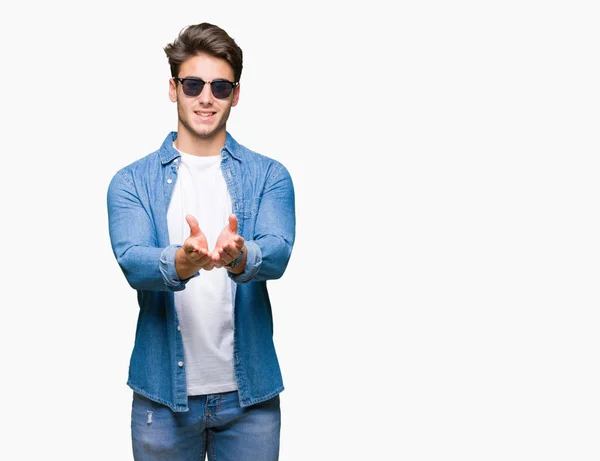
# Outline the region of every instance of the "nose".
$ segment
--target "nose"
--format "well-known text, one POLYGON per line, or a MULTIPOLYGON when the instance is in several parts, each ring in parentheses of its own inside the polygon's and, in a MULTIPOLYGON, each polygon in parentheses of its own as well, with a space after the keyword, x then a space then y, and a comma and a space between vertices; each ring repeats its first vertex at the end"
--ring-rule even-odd
POLYGON ((213 97, 211 87, 211 83, 207 82, 205 82, 204 86, 199 96, 198 97, 200 101, 200 103, 205 104, 210 104, 212 101, 213 97))

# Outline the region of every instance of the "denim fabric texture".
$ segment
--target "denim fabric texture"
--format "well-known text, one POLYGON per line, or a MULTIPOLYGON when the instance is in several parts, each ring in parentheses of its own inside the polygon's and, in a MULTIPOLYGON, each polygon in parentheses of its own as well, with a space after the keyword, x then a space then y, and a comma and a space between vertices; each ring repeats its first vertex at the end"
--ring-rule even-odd
MULTIPOLYGON (((176 182, 180 154, 172 145, 178 133, 170 132, 159 149, 119 170, 113 177, 108 188, 107 201, 110 239, 114 255, 130 286, 137 291, 139 313, 127 384, 137 393, 169 407, 176 412, 189 411, 182 340, 179 330, 173 292, 184 289, 188 280, 179 280, 175 267, 175 253, 181 245, 171 245, 168 233, 167 211, 176 182)), ((273 320, 266 282, 282 276, 288 264, 295 238, 295 209, 293 184, 290 174, 280 162, 252 151, 239 144, 227 133, 225 146, 221 150, 221 167, 232 201, 232 210, 238 219, 238 233, 244 237, 247 251, 246 268, 240 275, 231 274, 234 308, 234 366, 240 406, 244 407, 270 399, 284 390, 281 372, 273 341, 273 320)), ((203 276, 201 271, 192 277, 203 276)))
POLYGON ((237 392, 229 392, 189 397, 189 412, 173 412, 167 407, 134 393, 132 408, 131 426, 133 455, 136 461, 171 461, 204 460, 207 456, 209 461, 277 461, 279 456, 280 433, 281 423, 280 401, 278 395, 264 402, 244 408, 240 407, 237 392))

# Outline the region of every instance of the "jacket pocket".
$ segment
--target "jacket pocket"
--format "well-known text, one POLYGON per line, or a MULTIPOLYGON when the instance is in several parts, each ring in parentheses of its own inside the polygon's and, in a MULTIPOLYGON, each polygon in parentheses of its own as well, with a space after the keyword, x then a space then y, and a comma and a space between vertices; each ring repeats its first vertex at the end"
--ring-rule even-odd
POLYGON ((260 204, 260 197, 254 197, 254 198, 242 200, 241 203, 241 208, 238 212, 238 215, 245 219, 255 216, 258 212, 260 204))

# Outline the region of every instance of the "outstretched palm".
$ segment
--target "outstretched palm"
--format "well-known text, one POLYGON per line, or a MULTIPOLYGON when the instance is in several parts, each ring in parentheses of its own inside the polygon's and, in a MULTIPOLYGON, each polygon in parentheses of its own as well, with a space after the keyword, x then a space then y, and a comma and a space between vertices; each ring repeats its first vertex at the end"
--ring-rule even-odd
POLYGON ((237 218, 234 214, 230 214, 228 221, 228 225, 222 230, 217 239, 212 255, 212 260, 216 268, 217 267, 222 267, 230 263, 239 257, 242 248, 244 244, 244 239, 238 233, 238 222, 237 218))
POLYGON ((208 250, 208 245, 206 237, 199 227, 197 220, 190 214, 186 215, 186 220, 190 228, 190 235, 183 243, 182 247, 190 263, 201 266, 206 270, 210 270, 215 266, 212 262, 211 254, 208 250))

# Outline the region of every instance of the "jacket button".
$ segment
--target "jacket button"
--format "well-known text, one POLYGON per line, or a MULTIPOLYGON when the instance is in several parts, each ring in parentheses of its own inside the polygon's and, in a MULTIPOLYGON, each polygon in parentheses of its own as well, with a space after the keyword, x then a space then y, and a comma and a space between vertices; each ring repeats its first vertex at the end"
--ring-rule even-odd
POLYGON ((184 363, 181 361, 179 361, 178 364, 179 367, 183 367, 184 363))
POLYGON ((178 325, 177 327, 177 331, 181 331, 181 327, 178 325))
POLYGON ((172 179, 168 178, 170 179, 167 179, 167 183, 170 184, 172 183, 172 179))

